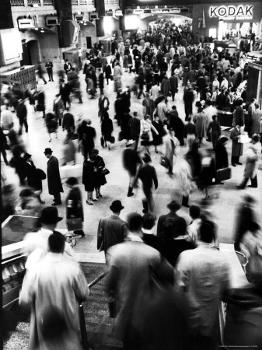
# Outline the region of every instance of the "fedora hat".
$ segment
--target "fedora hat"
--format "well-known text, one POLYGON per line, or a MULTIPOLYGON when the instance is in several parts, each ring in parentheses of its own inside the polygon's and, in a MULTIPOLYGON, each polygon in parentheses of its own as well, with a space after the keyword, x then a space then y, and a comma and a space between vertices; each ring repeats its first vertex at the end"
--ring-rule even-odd
POLYGON ((44 153, 45 154, 52 154, 53 152, 51 148, 45 148, 44 153))
POLYGON ((111 211, 116 212, 117 212, 121 211, 124 207, 121 202, 120 200, 117 200, 113 201, 110 207, 111 211))
POLYGON ((62 220, 63 218, 58 216, 58 211, 56 207, 52 207, 51 206, 44 208, 42 211, 39 219, 41 223, 48 224, 54 224, 62 220))
POLYGON ((32 155, 28 153, 25 153, 23 157, 25 161, 26 160, 29 159, 32 155))
POLYGON ((172 200, 167 206, 167 208, 171 209, 169 210, 175 211, 179 210, 181 207, 180 203, 178 201, 174 200, 172 200))

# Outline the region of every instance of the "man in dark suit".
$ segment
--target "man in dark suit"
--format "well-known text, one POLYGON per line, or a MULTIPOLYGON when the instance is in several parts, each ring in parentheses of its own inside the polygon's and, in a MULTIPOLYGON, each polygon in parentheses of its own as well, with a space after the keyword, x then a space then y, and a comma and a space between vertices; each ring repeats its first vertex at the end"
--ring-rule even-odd
POLYGON ((162 214, 159 218, 157 226, 157 236, 163 238, 165 235, 165 230, 164 228, 166 220, 170 219, 170 218, 174 219, 178 219, 180 218, 177 214, 176 212, 180 209, 181 205, 175 200, 172 200, 167 206, 167 208, 171 211, 167 214, 163 215, 162 214))
POLYGON ((162 261, 159 252, 142 241, 142 217, 137 213, 131 213, 127 219, 129 231, 127 239, 125 242, 115 245, 108 250, 109 268, 105 283, 105 290, 110 299, 114 301, 117 312, 115 323, 115 337, 123 342, 123 349, 142 349, 141 339, 137 334, 141 329, 139 325, 143 312, 142 306, 145 305, 144 300, 148 301, 152 296, 152 275, 158 275, 163 278, 167 276, 173 276, 172 268, 167 263, 162 269, 162 261))
POLYGON ((112 215, 106 218, 102 218, 99 222, 97 234, 97 249, 101 251, 103 250, 106 254, 108 249, 112 246, 119 243, 123 242, 127 234, 127 226, 126 222, 119 217, 122 209, 124 208, 120 200, 114 200, 111 205, 110 208, 113 213, 112 215))
POLYGON ((53 79, 53 64, 50 60, 49 58, 45 65, 48 75, 49 79, 49 81, 53 81, 51 82, 55 81, 53 79))
POLYGON ((49 194, 54 196, 54 201, 53 205, 60 205, 61 203, 61 194, 59 193, 63 192, 63 189, 60 176, 58 159, 52 155, 53 151, 49 148, 46 148, 44 152, 45 155, 48 160, 47 165, 47 177, 49 194))
POLYGON ((143 212, 145 213, 149 212, 153 213, 154 205, 152 193, 153 183, 155 187, 156 190, 158 187, 158 181, 156 172, 154 167, 149 164, 151 161, 151 157, 147 154, 146 153, 143 159, 144 165, 141 166, 138 172, 137 177, 137 178, 141 180, 143 187, 143 191, 145 195, 145 199, 143 199, 143 212))

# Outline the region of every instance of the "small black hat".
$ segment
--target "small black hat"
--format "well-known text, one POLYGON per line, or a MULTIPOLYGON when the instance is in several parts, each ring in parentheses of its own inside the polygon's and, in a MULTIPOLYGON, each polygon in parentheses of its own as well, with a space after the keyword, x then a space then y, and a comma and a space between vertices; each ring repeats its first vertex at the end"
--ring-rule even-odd
POLYGON ((151 162, 151 158, 149 154, 147 153, 146 152, 143 158, 143 160, 146 164, 147 163, 151 162))
POLYGON ((54 224, 62 220, 63 218, 58 216, 58 211, 56 207, 52 207, 51 206, 44 208, 41 213, 41 215, 39 219, 41 223, 48 224, 54 224))
POLYGON ((32 155, 28 153, 25 153, 23 157, 25 161, 26 160, 29 159, 32 155))
POLYGON ((45 154, 52 154, 53 152, 51 148, 45 148, 44 153, 45 154))
POLYGON ((113 212, 117 212, 121 211, 124 207, 121 202, 120 200, 117 200, 113 201, 110 207, 110 208, 113 212))

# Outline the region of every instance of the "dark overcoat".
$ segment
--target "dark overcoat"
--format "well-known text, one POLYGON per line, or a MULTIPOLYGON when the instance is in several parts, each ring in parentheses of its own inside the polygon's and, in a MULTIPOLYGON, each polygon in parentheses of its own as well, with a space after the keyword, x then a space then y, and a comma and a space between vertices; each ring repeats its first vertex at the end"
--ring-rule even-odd
POLYGON ((60 175, 58 159, 56 157, 52 156, 51 156, 47 163, 47 177, 49 194, 53 195, 54 194, 61 192, 63 192, 63 189, 60 175))

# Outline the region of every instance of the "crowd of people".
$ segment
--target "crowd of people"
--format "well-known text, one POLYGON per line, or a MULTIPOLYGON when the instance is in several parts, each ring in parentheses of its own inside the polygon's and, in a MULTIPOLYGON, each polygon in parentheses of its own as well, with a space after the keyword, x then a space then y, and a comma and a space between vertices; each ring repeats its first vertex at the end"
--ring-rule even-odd
MULTIPOLYGON (((27 271, 20 296, 21 306, 32 306, 31 349, 81 349, 77 306, 88 297, 89 290, 84 276, 65 237, 55 229, 60 219, 57 207, 62 204, 61 194, 64 190, 61 179, 59 161, 49 146, 42 151, 47 159, 46 171, 35 166, 32 155, 28 153, 21 137, 23 129, 28 132, 27 114, 28 102, 43 116, 50 139, 60 127, 66 134, 63 144, 63 165, 76 170, 76 153, 81 152, 83 159, 80 176, 68 176, 66 183, 69 189, 65 200, 67 229, 77 235, 84 237, 84 208, 79 178, 87 194, 86 204, 91 206, 102 199, 101 187, 107 183, 106 177, 110 172, 100 152, 106 147, 113 153, 120 144, 123 167, 129 175, 127 197, 132 197, 140 181, 144 195, 142 202, 143 214, 130 213, 125 221, 120 217, 123 206, 120 200, 114 200, 110 207, 112 215, 99 220, 97 232, 97 249, 105 252, 107 271, 105 289, 111 308, 111 316, 115 318, 115 336, 123 342, 124 350, 196 349, 215 350, 220 343, 218 311, 222 301, 249 298, 245 292, 233 296, 230 287, 230 269, 219 248, 215 221, 200 206, 189 203, 192 191, 202 190, 205 199, 209 199, 209 188, 213 185, 220 185, 231 177, 227 141, 232 143, 231 158, 232 168, 241 165, 240 158, 245 151, 243 180, 236 188, 244 189, 250 179, 252 188, 258 188, 257 172, 261 154, 262 112, 256 100, 247 98, 248 68, 244 60, 245 53, 239 50, 232 54, 226 48, 220 51, 196 42, 189 25, 176 26, 167 21, 161 21, 143 35, 112 43, 112 57, 106 58, 103 54, 103 46, 96 45, 86 56, 81 71, 67 60, 59 74, 59 87, 53 103, 53 111, 47 113, 44 89, 22 91, 11 86, 3 96, 0 134, 1 150, 5 164, 14 168, 23 189, 20 193, 19 205, 15 206, 14 189, 3 176, 1 222, 14 213, 38 215, 41 228, 36 232, 27 234, 25 238, 27 261, 27 271), (158 172, 152 158, 153 151, 159 155, 160 164, 167 170, 167 179, 177 179, 179 191, 178 198, 167 204, 170 212, 157 218, 153 192, 159 187, 158 172), (98 99, 98 114, 87 119, 80 117, 78 121, 70 110, 74 98, 83 103, 79 74, 83 74, 89 99, 98 99), (53 206, 44 207, 42 197, 42 181, 47 178, 48 191, 54 198, 53 206), (114 115, 109 112, 110 101, 105 92, 105 83, 113 82, 115 94, 114 115), (227 111, 232 121, 229 133, 221 127, 218 116, 227 111), (181 116, 176 105, 177 95, 182 93, 185 117, 181 116), (183 206, 189 208, 190 224, 176 212, 183 206), (142 115, 137 111, 131 112, 133 99, 141 100, 142 115), (100 117, 100 132, 93 127, 91 119, 100 117), (128 73, 128 84, 124 85, 123 72, 128 73), (20 124, 17 133, 14 112, 20 124), (101 133, 99 148, 96 136, 101 133)), ((246 196, 239 209, 235 235, 235 248, 250 258, 261 253, 261 229, 253 207, 256 201, 250 196, 246 196)), ((261 332, 246 328, 246 339, 240 335, 244 328, 234 326, 234 312, 228 316, 224 334, 228 345, 262 345, 261 332)), ((261 271, 260 278, 251 273, 249 277, 253 284, 253 305, 261 307, 261 271)), ((45 65, 49 80, 53 82, 53 63, 49 60, 45 65)), ((43 68, 39 63, 38 76, 46 84, 43 68)))

